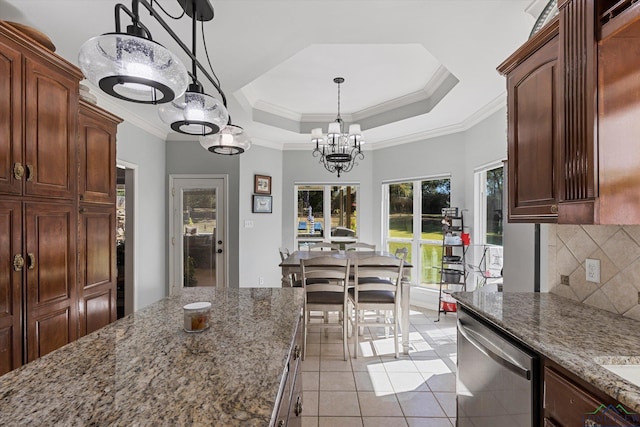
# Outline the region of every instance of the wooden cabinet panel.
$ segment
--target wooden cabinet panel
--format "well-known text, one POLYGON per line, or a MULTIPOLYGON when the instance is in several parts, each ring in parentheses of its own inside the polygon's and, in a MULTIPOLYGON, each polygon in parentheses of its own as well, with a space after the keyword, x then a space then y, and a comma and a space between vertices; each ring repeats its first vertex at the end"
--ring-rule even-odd
POLYGON ((91 207, 82 207, 80 215, 79 244, 78 248, 79 258, 79 287, 78 292, 80 300, 80 337, 116 320, 116 254, 115 211, 113 206, 93 206, 91 207))
POLYGON ((78 110, 78 82, 48 66, 26 57, 25 64, 25 154, 26 177, 25 186, 25 194, 29 195, 72 199, 76 197, 77 164, 76 159, 77 116, 78 110))
POLYGON ((508 173, 509 207, 508 217, 510 222, 555 222, 557 218, 558 185, 556 169, 560 132, 558 114, 557 86, 559 77, 558 66, 558 25, 557 21, 539 33, 502 65, 498 69, 507 76, 508 106, 508 154, 509 164, 508 173))
POLYGON ((14 256, 22 256, 22 212, 21 203, 16 201, 0 201, 0 260, 4 260, 0 265, 0 315, 0 375, 18 367, 22 364, 21 298, 22 282, 22 271, 16 271, 13 265, 14 256))
POLYGON ((612 427, 617 426, 629 426, 629 422, 616 414, 614 410, 600 410, 608 406, 605 402, 569 380, 562 375, 545 366, 544 375, 544 401, 545 425, 557 427, 569 427, 581 425, 604 425, 612 427))
POLYGON ((21 110, 22 106, 21 81, 22 66, 20 52, 4 44, 0 38, 0 95, 0 117, 4 118, 0 127, 0 192, 6 194, 22 194, 22 180, 14 178, 14 169, 17 163, 22 164, 22 143, 21 110))
POLYGON ((26 202, 25 206, 26 276, 26 296, 27 360, 30 361, 75 339, 77 334, 76 250, 77 226, 75 209, 72 204, 26 202))
POLYGON ((102 203, 115 203, 116 173, 116 139, 117 125, 121 120, 90 104, 81 101, 79 120, 79 175, 78 190, 81 202, 102 203))

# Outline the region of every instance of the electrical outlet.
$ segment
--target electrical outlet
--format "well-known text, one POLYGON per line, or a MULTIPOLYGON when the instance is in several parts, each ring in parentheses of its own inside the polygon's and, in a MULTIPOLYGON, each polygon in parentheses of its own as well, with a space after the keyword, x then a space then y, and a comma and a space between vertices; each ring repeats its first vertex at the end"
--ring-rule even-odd
POLYGON ((560 278, 560 283, 563 285, 570 285, 569 276, 567 275, 561 275, 560 278))
POLYGON ((253 228, 254 225, 253 220, 245 220, 244 223, 244 228, 253 228))
POLYGON ((259 277, 258 282, 259 285, 264 285, 264 279, 263 277, 259 277))
POLYGON ((600 260, 596 259, 586 259, 585 261, 586 279, 587 281, 596 283, 600 283, 600 260))

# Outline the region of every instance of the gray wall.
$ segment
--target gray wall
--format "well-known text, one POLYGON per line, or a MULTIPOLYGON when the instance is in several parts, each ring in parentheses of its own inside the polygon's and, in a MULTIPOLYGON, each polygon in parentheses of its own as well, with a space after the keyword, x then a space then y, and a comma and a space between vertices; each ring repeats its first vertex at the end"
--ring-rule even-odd
POLYGON ((118 126, 117 143, 117 159, 133 166, 137 171, 135 214, 135 240, 134 255, 135 259, 134 296, 134 310, 142 308, 166 296, 167 292, 167 276, 165 272, 167 239, 167 232, 164 213, 167 211, 165 157, 165 142, 133 125, 125 122, 118 126))
POLYGON ((373 174, 376 152, 365 152, 365 160, 358 160, 359 164, 350 172, 343 174, 340 178, 324 169, 318 162, 318 158, 312 156, 310 143, 310 149, 305 151, 289 150, 283 152, 283 162, 282 233, 282 243, 290 249, 294 249, 294 233, 297 222, 295 218, 296 197, 294 186, 301 183, 346 185, 351 184, 359 185, 360 198, 358 230, 358 236, 361 241, 380 243, 377 232, 374 232, 374 227, 372 211, 376 210, 379 205, 372 204, 374 189, 380 188, 374 185, 373 174))
POLYGON ((268 148, 254 145, 251 149, 240 156, 240 163, 239 236, 239 253, 243 255, 239 259, 239 281, 240 287, 279 287, 281 282, 280 270, 277 266, 280 260, 277 248, 281 246, 282 232, 283 198, 282 194, 283 184, 283 155, 281 150, 268 148), (255 174, 271 176, 272 180, 272 213, 252 213, 252 196, 254 188, 254 178, 255 174), (253 227, 245 227, 245 221, 252 221, 253 227))
MULTIPOLYGON (((216 155, 207 151, 196 141, 166 141, 166 175, 161 179, 165 194, 168 194, 168 176, 172 174, 225 174, 229 176, 227 200, 228 204, 228 231, 229 241, 226 246, 229 263, 228 275, 229 279, 228 287, 235 288, 239 287, 239 198, 240 156, 234 156, 216 155)), ((168 246, 165 245, 165 274, 168 278, 168 261, 169 257, 168 246)), ((164 211, 164 217, 168 222, 168 206, 165 202, 164 211)), ((168 234, 168 228, 164 229, 163 233, 168 234)))

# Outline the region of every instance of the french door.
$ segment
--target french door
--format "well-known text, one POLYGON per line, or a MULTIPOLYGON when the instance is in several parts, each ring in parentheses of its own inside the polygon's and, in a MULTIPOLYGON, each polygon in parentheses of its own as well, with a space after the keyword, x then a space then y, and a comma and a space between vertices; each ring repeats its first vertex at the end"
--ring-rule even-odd
POLYGON ((226 288, 228 283, 227 274, 226 188, 227 184, 227 176, 211 175, 171 175, 170 183, 170 293, 174 294, 184 287, 211 286, 219 288, 226 288))

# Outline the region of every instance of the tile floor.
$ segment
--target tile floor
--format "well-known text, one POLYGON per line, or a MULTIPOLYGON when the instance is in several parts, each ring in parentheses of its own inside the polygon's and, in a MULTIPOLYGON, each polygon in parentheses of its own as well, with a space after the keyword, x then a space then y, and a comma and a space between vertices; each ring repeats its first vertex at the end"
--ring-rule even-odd
POLYGON ((302 427, 450 427, 455 426, 456 313, 442 314, 440 322, 433 322, 438 317, 436 312, 412 307, 410 315, 410 353, 395 360, 392 338, 385 338, 384 328, 366 328, 359 338, 360 354, 358 359, 353 358, 354 333, 349 342, 350 360, 343 361, 341 333, 331 329, 328 333, 309 332, 307 354, 302 366, 304 405, 302 427))

